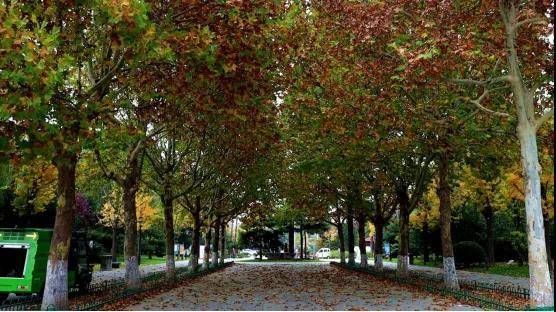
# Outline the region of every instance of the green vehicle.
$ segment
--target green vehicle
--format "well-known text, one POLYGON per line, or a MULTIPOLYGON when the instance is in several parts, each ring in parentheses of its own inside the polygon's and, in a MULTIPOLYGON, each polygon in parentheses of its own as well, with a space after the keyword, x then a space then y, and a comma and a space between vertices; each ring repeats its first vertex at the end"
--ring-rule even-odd
MULTIPOLYGON (((26 229, 0 229, 0 303, 11 293, 18 295, 42 294, 45 285, 47 264, 52 235, 52 229, 24 228, 26 229)), ((88 262, 88 248, 84 232, 74 232, 71 239, 68 263, 68 279, 69 287, 83 290, 87 288, 92 278, 92 267, 88 262)))

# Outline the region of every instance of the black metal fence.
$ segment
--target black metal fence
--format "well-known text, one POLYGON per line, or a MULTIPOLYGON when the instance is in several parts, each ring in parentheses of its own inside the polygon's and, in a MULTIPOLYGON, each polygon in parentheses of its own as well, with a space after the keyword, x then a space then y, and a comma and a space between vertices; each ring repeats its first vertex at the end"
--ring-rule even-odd
MULTIPOLYGON (((481 296, 471 292, 463 288, 459 290, 455 290, 442 286, 442 276, 434 275, 421 272, 411 272, 406 276, 400 277, 394 269, 385 268, 380 271, 371 266, 364 268, 331 262, 331 265, 372 275, 379 278, 388 279, 400 284, 410 285, 419 287, 427 291, 440 294, 446 296, 451 296, 457 299, 473 303, 485 309, 502 310, 520 310, 524 307, 516 307, 494 299, 481 296)), ((485 288, 489 286, 485 283, 478 283, 476 284, 465 281, 459 285, 465 284, 467 288, 477 285, 475 289, 479 289, 498 290, 498 288, 485 288)), ((514 290, 516 295, 521 294, 517 288, 514 290)), ((509 289, 504 289, 504 293, 509 293, 509 289)))
MULTIPOLYGON (((75 310, 98 310, 105 305, 155 289, 159 289, 163 287, 171 286, 184 280, 209 274, 235 264, 230 262, 222 265, 218 265, 192 272, 188 267, 176 268, 174 283, 168 283, 164 270, 148 273, 141 278, 141 287, 136 289, 127 289, 125 283, 125 278, 119 278, 92 284, 85 290, 80 290, 76 288, 71 288, 69 292, 70 302, 70 309, 75 310)), ((33 295, 11 299, 0 306, 0 311, 16 311, 39 310, 41 309, 42 296, 33 295)))

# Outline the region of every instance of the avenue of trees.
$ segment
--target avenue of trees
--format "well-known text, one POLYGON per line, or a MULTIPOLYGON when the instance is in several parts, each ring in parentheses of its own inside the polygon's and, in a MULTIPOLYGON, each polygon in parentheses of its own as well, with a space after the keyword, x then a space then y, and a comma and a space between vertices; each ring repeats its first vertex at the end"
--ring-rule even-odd
POLYGON ((256 234, 271 224, 290 234, 289 252, 293 252, 293 232, 312 232, 327 225, 337 228, 342 260, 355 265, 355 242, 359 242, 362 266, 369 265, 363 242, 369 222, 375 234, 374 267, 382 269, 383 245, 388 226, 397 225, 398 275, 409 274, 411 227, 421 229, 425 242, 439 239, 445 287, 458 288, 454 247, 454 208, 472 204, 486 221, 488 262, 494 262, 494 215, 514 207, 524 215, 523 256, 529 266, 531 303, 534 308, 555 305, 550 274, 553 261, 547 241, 554 218, 553 3, 549 1, 491 0, 425 1, 341 1, 152 1, 148 0, 104 1, 24 1, 0 0, 0 220, 7 225, 22 216, 40 219, 46 210, 55 212, 42 308, 68 309, 67 265, 70 238, 78 223, 111 229, 112 255, 116 255, 118 233, 123 233, 126 287, 139 288, 138 237, 140 231, 155 231, 166 258, 166 279, 175 279, 174 246, 178 236, 187 236, 191 243, 190 269, 225 261, 227 226, 237 217, 256 234), (205 242, 205 259, 199 259, 201 241, 205 242))

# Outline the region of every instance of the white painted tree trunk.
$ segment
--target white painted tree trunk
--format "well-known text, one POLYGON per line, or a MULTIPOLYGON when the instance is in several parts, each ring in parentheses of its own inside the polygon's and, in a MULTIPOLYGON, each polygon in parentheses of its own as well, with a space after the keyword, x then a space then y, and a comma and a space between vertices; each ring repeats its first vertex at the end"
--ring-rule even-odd
POLYGON ((353 265, 355 265, 355 260, 356 256, 354 252, 349 252, 348 255, 348 264, 353 265))
POLYGON ((524 126, 520 125, 518 128, 518 134, 521 145, 521 149, 523 173, 525 184, 525 199, 526 221, 528 244, 528 260, 530 279, 530 299, 533 307, 547 307, 554 306, 554 297, 547 259, 546 246, 542 213, 540 186, 540 166, 538 162, 538 154, 535 130, 529 126, 524 126))
POLYGON ((175 260, 173 256, 167 256, 166 259, 166 277, 167 281, 174 281, 175 279, 175 260))
POLYGON ((48 259, 47 266, 47 270, 46 281, 41 309, 44 310, 48 310, 67 309, 68 305, 68 291, 67 268, 67 261, 61 260, 52 261, 48 259))
POLYGON ((500 1, 499 6, 506 33, 505 37, 507 62, 509 66, 508 75, 518 119, 517 133, 520 142, 522 167, 524 179, 526 222, 528 245, 528 260, 530 279, 530 304, 533 308, 554 307, 554 297, 547 259, 546 246, 542 213, 540 185, 540 166, 538 160, 538 153, 536 137, 536 129, 539 125, 535 115, 535 109, 534 96, 537 91, 536 89, 529 90, 524 81, 521 69, 521 63, 517 52, 518 44, 516 40, 520 14, 520 7, 511 1, 500 1))
POLYGON ((382 271, 383 269, 383 256, 384 255, 375 253, 374 262, 374 266, 377 271, 382 271))
POLYGON ((132 256, 125 260, 126 269, 125 270, 125 277, 126 283, 128 288, 132 289, 141 287, 141 282, 139 269, 138 260, 136 256, 132 256))
POLYGON ((444 284, 447 288, 454 289, 459 289, 459 285, 455 266, 455 261, 454 257, 443 257, 443 278, 444 284))
POLYGON ((195 272, 198 268, 198 256, 196 255, 191 255, 189 265, 192 272, 195 272))
POLYGON ((365 254, 361 254, 360 267, 363 268, 367 268, 368 264, 367 255, 365 254))
POLYGON ((340 254, 340 263, 346 263, 346 258, 345 251, 341 251, 340 254))
POLYGON ((401 255, 399 257, 398 255, 397 271, 400 276, 407 276, 407 275, 409 272, 409 256, 405 256, 401 255))

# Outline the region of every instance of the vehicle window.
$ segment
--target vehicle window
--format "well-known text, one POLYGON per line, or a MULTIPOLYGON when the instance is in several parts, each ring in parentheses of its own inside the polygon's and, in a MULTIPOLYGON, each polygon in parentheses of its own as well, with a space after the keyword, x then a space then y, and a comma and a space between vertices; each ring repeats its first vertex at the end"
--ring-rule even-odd
POLYGON ((24 273, 25 265, 27 254, 27 249, 20 246, 10 245, 0 245, 0 277, 11 277, 20 278, 24 277, 24 273))

